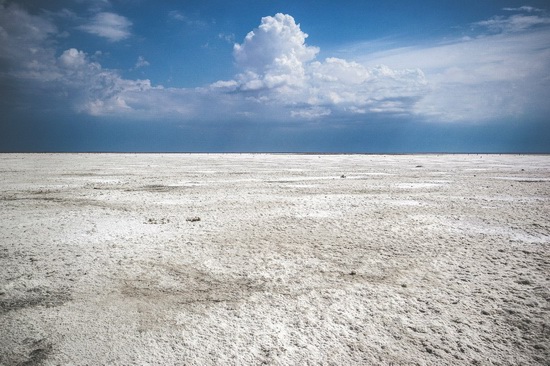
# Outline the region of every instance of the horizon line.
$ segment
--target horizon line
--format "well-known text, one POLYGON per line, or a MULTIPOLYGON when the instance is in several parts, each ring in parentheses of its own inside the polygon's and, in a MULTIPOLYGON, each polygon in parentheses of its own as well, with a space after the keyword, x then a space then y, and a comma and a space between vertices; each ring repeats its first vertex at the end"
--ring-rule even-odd
POLYGON ((100 151, 45 151, 0 151, 0 154, 198 154, 222 154, 226 155, 233 154, 245 154, 286 155, 550 155, 550 152, 462 152, 450 152, 446 151, 434 152, 430 151, 422 152, 343 152, 297 151, 130 151, 114 151, 110 150, 100 151))

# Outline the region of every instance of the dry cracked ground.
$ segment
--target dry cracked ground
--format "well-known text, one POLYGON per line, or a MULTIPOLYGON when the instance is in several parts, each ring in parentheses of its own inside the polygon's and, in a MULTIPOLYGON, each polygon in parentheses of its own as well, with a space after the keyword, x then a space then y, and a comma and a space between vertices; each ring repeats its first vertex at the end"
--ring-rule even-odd
POLYGON ((547 365, 550 359, 550 156, 482 155, 377 155, 151 154, 0 154, 0 365, 463 365, 547 365))

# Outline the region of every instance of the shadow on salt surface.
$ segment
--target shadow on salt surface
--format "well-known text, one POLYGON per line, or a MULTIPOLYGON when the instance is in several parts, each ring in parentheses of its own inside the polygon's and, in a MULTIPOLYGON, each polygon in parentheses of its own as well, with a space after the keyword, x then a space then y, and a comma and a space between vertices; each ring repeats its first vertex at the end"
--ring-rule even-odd
POLYGON ((60 306, 72 299, 71 290, 66 287, 54 290, 44 287, 35 287, 22 291, 12 291, 0 299, 0 314, 21 309, 38 306, 42 306, 46 308, 60 306))
POLYGON ((223 277, 215 276, 208 272, 192 266, 167 263, 150 262, 140 264, 137 272, 127 274, 121 278, 121 292, 125 297, 147 302, 151 301, 157 305, 169 306, 199 303, 210 303, 238 301, 247 298, 253 293, 265 291, 265 286, 248 278, 223 277))

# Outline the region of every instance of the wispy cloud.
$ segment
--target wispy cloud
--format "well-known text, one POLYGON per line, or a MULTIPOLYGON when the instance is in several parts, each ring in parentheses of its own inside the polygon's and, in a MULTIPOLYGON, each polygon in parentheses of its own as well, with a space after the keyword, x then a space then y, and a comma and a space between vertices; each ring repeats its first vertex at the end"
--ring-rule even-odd
POLYGON ((134 66, 134 69, 136 69, 144 67, 150 66, 150 64, 143 56, 139 56, 137 61, 136 62, 134 66))
POLYGON ((127 38, 131 35, 130 29, 132 24, 126 17, 110 12, 101 12, 96 14, 85 24, 78 27, 78 29, 82 30, 91 34, 106 38, 110 41, 114 42, 123 40, 127 38))
POLYGON ((218 38, 227 42, 227 43, 234 44, 235 40, 235 34, 231 33, 232 34, 219 33, 218 36, 218 38))
POLYGON ((175 10, 168 12, 168 17, 173 20, 184 23, 186 25, 195 28, 201 28, 207 26, 208 23, 201 19, 187 15, 179 11, 175 10))
POLYGON ((539 26, 550 25, 550 18, 545 16, 517 14, 509 17, 499 16, 492 17, 493 18, 475 23, 478 26, 484 27, 493 32, 506 32, 508 33, 524 31, 539 26))
POLYGON ((475 121, 492 120, 537 113, 542 114, 550 112, 546 101, 550 98, 550 18, 538 15, 535 20, 519 22, 515 16, 498 18, 499 32, 492 29, 495 24, 494 19, 476 23, 483 26, 485 31, 464 39, 459 39, 442 44, 417 46, 390 49, 379 52, 361 54, 360 47, 355 46, 354 53, 363 64, 384 64, 394 67, 416 67, 424 71, 429 87, 429 92, 415 103, 414 110, 419 116, 438 121, 475 121))
POLYGON ((311 107, 294 110, 291 111, 291 116, 295 118, 308 119, 306 120, 319 119, 331 115, 331 110, 327 108, 316 106, 311 107))
POLYGON ((544 10, 530 6, 520 6, 522 7, 514 8, 509 7, 503 8, 504 11, 523 12, 543 12, 544 10))
POLYGON ((84 3, 88 5, 90 11, 94 13, 97 13, 109 8, 112 6, 110 0, 72 0, 79 3, 84 3))

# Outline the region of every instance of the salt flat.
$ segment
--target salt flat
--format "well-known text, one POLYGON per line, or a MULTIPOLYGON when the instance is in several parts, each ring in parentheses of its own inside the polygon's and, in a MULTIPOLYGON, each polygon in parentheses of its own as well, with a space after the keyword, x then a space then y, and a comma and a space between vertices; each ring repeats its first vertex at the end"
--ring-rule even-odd
POLYGON ((547 364, 550 356, 550 156, 480 155, 392 155, 146 154, 0 154, 0 365, 125 365, 132 364, 191 365, 492 365, 547 364))

